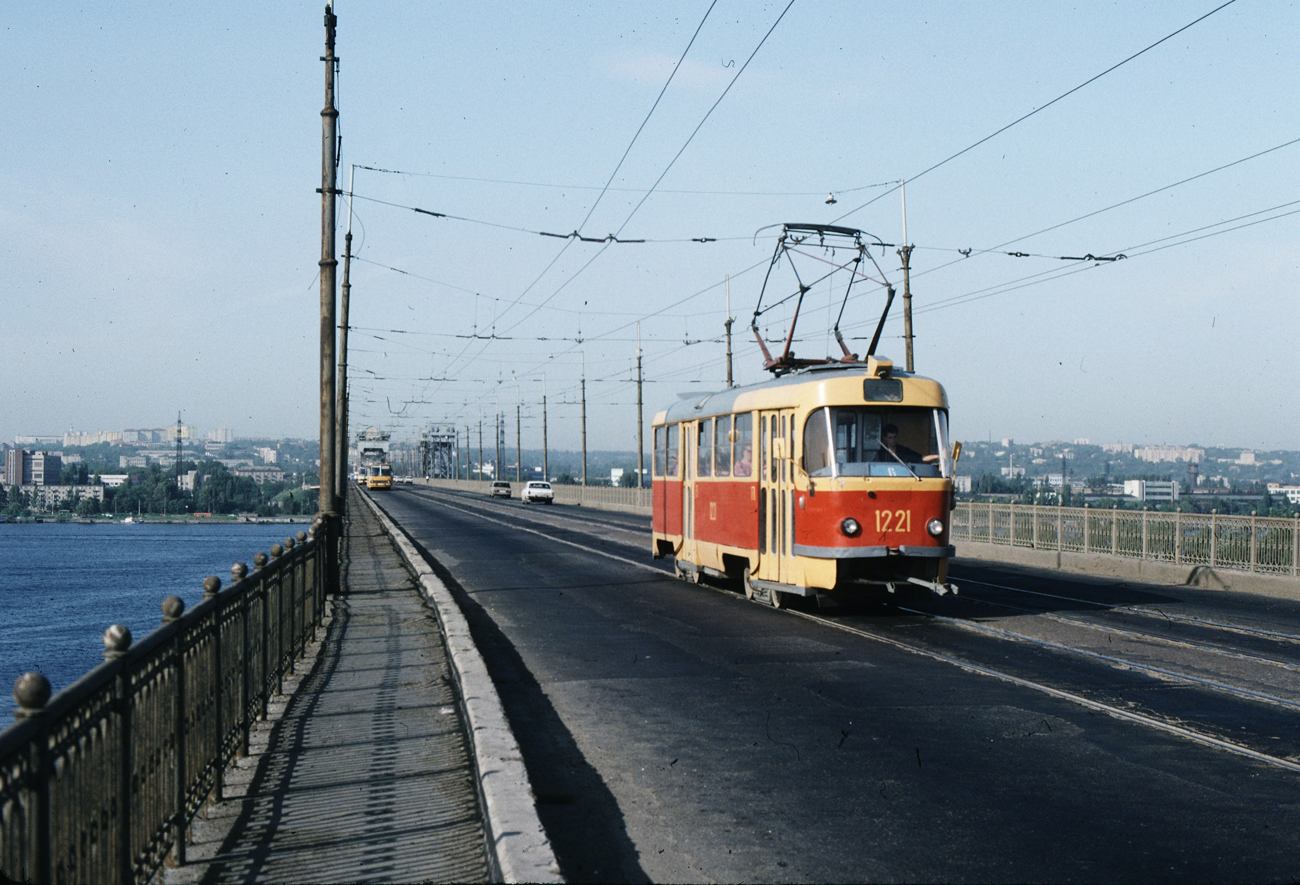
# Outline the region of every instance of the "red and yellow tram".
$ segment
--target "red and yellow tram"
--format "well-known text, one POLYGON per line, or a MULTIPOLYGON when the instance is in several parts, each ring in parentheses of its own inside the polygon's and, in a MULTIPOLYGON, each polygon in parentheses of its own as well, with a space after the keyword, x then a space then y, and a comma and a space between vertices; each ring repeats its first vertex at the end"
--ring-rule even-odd
POLYGON ((863 362, 809 367, 766 382, 680 401, 654 417, 653 556, 673 558, 679 575, 693 581, 704 575, 743 579, 747 595, 780 607, 793 596, 851 597, 873 587, 893 592, 923 588, 942 594, 957 590, 947 582, 954 457, 948 438, 948 405, 944 388, 934 380, 894 371, 890 361, 869 357, 863 362))

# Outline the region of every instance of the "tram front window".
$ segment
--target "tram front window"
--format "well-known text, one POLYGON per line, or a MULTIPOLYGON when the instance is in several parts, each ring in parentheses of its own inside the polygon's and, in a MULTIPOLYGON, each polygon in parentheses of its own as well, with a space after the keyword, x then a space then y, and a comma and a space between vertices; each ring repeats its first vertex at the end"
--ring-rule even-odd
POLYGON ((915 408, 824 408, 816 410, 809 415, 804 427, 804 468, 812 476, 909 476, 928 477, 951 476, 951 461, 947 454, 947 416, 942 410, 915 408))

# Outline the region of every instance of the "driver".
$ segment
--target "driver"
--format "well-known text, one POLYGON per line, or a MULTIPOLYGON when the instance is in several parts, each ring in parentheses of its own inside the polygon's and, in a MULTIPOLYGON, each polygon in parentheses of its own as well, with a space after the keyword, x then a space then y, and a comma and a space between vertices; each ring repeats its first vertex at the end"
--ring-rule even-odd
POLYGON ((875 462, 892 462, 899 460, 905 463, 924 463, 938 461, 938 455, 922 455, 914 450, 897 442, 898 428, 893 424, 884 424, 881 429, 881 446, 876 455, 875 462))

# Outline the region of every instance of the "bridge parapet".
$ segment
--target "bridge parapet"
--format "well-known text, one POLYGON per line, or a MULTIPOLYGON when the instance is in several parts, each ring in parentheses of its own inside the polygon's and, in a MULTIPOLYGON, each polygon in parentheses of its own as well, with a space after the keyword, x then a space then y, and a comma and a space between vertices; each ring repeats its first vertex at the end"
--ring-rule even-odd
POLYGON ((1193 582, 1200 570, 1239 572, 1266 577, 1295 578, 1300 564, 1300 516, 1295 519, 1130 510, 1064 507, 1041 505, 959 502, 953 513, 951 539, 957 544, 987 545, 990 558, 1001 558, 996 551, 1032 550, 1058 554, 1073 554, 1174 567, 1164 578, 1180 572, 1193 582))
POLYGON ((50 699, 50 683, 40 674, 27 673, 15 683, 16 723, 0 733, 0 872, 13 881, 45 883, 58 881, 120 883, 150 881, 166 861, 185 862, 185 830, 208 798, 221 799, 223 771, 235 756, 247 753, 250 730, 314 636, 324 610, 324 545, 303 532, 259 554, 251 574, 242 562, 232 567, 233 583, 223 590, 215 576, 204 580, 204 600, 187 613, 179 597, 164 599, 162 625, 134 644, 128 628, 114 624, 104 633, 105 662, 50 699))

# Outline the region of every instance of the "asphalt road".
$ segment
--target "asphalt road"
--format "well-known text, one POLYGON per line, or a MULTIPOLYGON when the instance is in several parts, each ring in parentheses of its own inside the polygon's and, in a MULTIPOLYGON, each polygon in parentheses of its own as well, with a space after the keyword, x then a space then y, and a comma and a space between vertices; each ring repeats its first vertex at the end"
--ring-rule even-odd
POLYGON ((962 596, 925 601, 914 609, 870 605, 828 613, 775 611, 727 589, 683 583, 649 556, 648 518, 563 506, 539 507, 400 486, 376 498, 424 549, 464 607, 522 748, 545 826, 568 881, 920 881, 965 882, 1294 881, 1300 868, 1300 699, 1292 685, 1300 657, 1300 606, 1276 600, 1064 577, 1060 574, 962 565, 955 569, 962 596))

